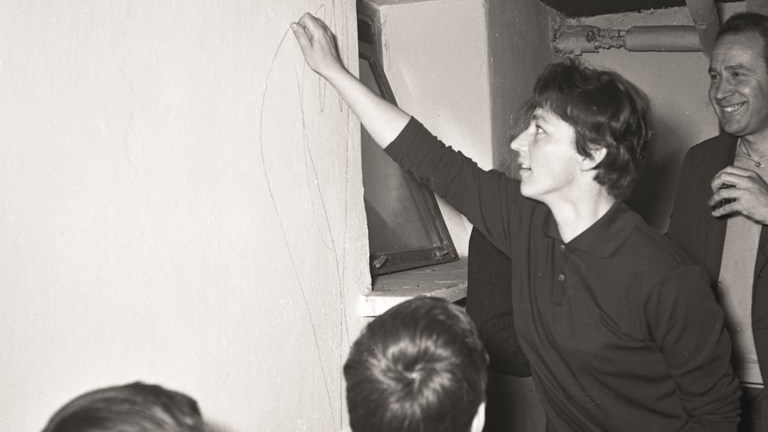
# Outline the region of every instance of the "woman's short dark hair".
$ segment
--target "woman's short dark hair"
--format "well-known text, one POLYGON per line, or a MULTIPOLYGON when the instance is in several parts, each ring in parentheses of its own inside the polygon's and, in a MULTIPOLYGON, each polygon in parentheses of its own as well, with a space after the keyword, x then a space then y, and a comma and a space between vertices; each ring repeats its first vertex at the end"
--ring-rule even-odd
POLYGON ((573 58, 562 62, 551 64, 540 75, 534 87, 534 104, 555 114, 574 128, 576 149, 581 156, 591 157, 591 150, 606 148, 606 154, 602 161, 596 165, 595 181, 607 187, 610 194, 617 199, 624 199, 628 197, 639 175, 651 133, 648 121, 650 105, 646 94, 636 86, 616 72, 596 69, 586 66, 573 58))
POLYGON ((43 432, 204 432, 204 424, 201 413, 195 400, 185 394, 166 389, 160 386, 137 383, 111 387, 91 391, 75 398, 62 407, 52 416, 43 432))
POLYGON ((485 389, 487 378, 487 356, 474 324, 464 310, 440 298, 417 297, 394 307, 372 321, 354 343, 344 367, 344 374, 347 384, 347 402, 351 428, 355 432, 464 432, 469 431, 478 408, 485 399, 485 389))

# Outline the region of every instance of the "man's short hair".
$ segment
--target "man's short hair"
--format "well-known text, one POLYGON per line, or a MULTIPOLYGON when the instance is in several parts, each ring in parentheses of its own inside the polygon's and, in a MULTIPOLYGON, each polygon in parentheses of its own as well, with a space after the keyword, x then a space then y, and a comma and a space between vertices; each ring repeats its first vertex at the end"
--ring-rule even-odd
POLYGON ((768 69, 768 16, 754 12, 740 12, 732 15, 722 24, 718 32, 717 40, 726 35, 732 35, 753 32, 760 36, 763 41, 763 58, 768 69))
POLYGON ((204 432, 204 424, 201 413, 195 400, 184 394, 155 385, 150 385, 137 382, 130 384, 100 389, 88 392, 70 401, 56 412, 49 421, 43 432, 197 432, 204 432))
POLYGON ((347 384, 347 401, 351 429, 356 432, 468 432, 479 407, 485 399, 488 360, 474 324, 463 309, 440 298, 417 297, 394 307, 372 321, 354 343, 343 369, 347 384))
POLYGON ((590 68, 571 58, 562 62, 551 64, 541 73, 534 87, 534 104, 555 114, 574 128, 576 149, 580 155, 590 157, 592 150, 603 148, 607 150, 604 158, 596 167, 595 181, 607 187, 610 194, 617 199, 623 199, 628 197, 638 177, 643 164, 646 149, 651 137, 651 130, 648 123, 650 104, 646 94, 636 86, 618 73, 590 68))

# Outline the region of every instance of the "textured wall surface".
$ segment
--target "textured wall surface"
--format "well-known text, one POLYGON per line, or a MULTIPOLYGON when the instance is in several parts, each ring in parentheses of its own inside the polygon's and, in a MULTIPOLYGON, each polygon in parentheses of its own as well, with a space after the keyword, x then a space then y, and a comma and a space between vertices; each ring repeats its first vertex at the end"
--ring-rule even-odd
POLYGON ((77 1, 7 0, 0 2, 0 312, 0 409, 4 431, 38 431, 52 412, 71 397, 92 388, 138 380, 170 386, 193 395, 217 431, 329 431, 341 429, 345 415, 340 368, 350 341, 360 330, 355 308, 358 295, 368 289, 367 242, 361 187, 358 123, 332 90, 307 69, 287 25, 307 10, 322 16, 337 33, 341 54, 354 71, 357 67, 354 0, 222 1, 87 0, 77 1))
POLYGON ((551 33, 549 18, 551 14, 538 0, 520 0, 513 2, 502 0, 487 0, 488 37, 493 139, 493 166, 499 168, 510 155, 510 119, 524 102, 531 96, 534 83, 543 68, 555 59, 550 47, 551 33))
MULTIPOLYGON (((491 128, 487 33, 484 0, 437 0, 416 2, 398 2, 380 7, 385 68, 398 104, 418 119, 447 144, 465 153, 484 168, 491 168, 491 128)), ((458 253, 462 256, 467 256, 468 233, 472 227, 464 217, 439 198, 440 206, 458 253)))

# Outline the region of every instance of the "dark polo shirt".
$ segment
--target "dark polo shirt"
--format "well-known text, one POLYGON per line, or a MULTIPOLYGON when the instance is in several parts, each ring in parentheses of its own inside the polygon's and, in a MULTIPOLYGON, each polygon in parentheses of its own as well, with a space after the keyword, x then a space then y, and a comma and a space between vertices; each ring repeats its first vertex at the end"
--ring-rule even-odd
POLYGON ((554 219, 547 206, 521 196, 520 183, 494 171, 484 171, 463 155, 446 147, 413 118, 386 150, 389 155, 461 212, 500 249, 511 257, 513 278, 511 288, 514 323, 547 416, 547 428, 551 431, 735 431, 739 412, 739 388, 730 366, 730 341, 723 327, 723 313, 710 290, 706 274, 662 235, 646 225, 642 219, 622 203, 616 203, 600 220, 567 244, 562 241, 554 219))

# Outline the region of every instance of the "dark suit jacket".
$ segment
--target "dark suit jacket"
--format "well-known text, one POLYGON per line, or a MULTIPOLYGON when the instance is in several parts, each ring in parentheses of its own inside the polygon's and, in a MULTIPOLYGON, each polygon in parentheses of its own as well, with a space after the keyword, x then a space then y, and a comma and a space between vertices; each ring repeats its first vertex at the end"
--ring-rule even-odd
MULTIPOLYGON (((716 218, 711 215, 712 208, 707 203, 712 194, 711 180, 721 169, 733 164, 735 157, 737 138, 725 133, 694 146, 688 151, 683 163, 677 188, 673 210, 667 235, 686 251, 698 264, 704 267, 715 287, 719 276, 727 223, 727 218, 716 218)), ((768 271, 766 271, 768 260, 768 229, 763 225, 755 268, 753 293, 752 324, 758 359, 764 383, 768 384, 768 271)))

